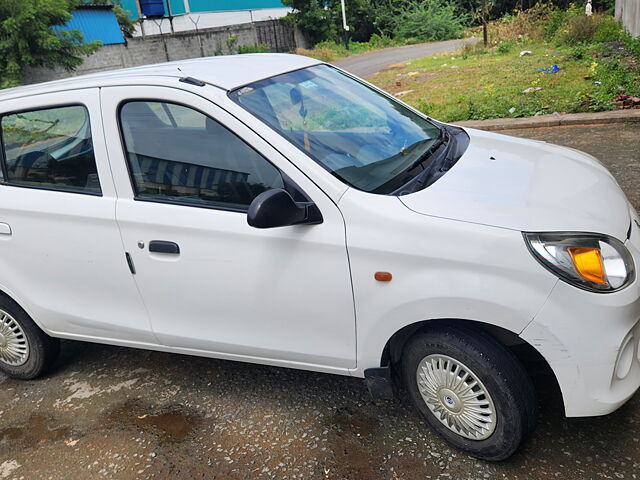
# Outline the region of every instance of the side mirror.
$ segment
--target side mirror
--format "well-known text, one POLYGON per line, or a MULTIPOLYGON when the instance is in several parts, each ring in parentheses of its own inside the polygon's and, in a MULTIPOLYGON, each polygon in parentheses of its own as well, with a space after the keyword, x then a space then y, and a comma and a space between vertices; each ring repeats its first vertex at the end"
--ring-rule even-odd
POLYGON ((247 220, 249 225, 256 228, 271 228, 303 224, 317 224, 322 223, 323 219, 319 210, 315 204, 311 202, 303 203, 296 203, 289 193, 282 189, 273 189, 264 192, 257 196, 250 204, 247 216, 247 220))

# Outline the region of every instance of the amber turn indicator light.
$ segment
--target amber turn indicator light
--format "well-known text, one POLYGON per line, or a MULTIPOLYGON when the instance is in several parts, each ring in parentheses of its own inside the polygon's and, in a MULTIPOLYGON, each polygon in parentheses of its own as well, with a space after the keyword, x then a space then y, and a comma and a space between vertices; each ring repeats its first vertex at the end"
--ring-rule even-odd
POLYGON ((597 284, 605 284, 606 282, 604 267, 599 250, 594 248, 580 247, 570 247, 568 250, 575 266, 580 275, 587 280, 597 284))
POLYGON ((387 282, 391 281, 393 276, 390 272, 376 272, 374 276, 375 280, 382 282, 387 282))

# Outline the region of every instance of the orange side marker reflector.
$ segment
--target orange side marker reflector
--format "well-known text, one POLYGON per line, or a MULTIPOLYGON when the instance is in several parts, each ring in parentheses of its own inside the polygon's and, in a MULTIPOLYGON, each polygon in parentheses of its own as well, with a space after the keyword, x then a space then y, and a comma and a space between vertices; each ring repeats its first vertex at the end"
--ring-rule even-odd
POLYGON ((382 282, 389 282, 391 281, 393 276, 390 272, 376 272, 374 276, 375 280, 382 282))

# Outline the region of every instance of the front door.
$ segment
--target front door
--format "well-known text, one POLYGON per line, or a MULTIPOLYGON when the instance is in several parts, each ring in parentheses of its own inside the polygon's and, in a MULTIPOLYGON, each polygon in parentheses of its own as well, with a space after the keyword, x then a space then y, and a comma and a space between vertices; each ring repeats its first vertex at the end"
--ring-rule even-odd
POLYGON ((112 88, 103 89, 102 98, 106 131, 121 131, 122 144, 112 140, 108 148, 118 192, 117 214, 125 249, 134 261, 136 282, 149 312, 154 332, 163 344, 177 348, 210 353, 219 357, 321 369, 346 369, 355 367, 355 320, 343 218, 334 203, 292 165, 239 121, 202 97, 175 89, 156 87, 112 88), (261 230, 248 226, 246 213, 251 200, 264 190, 293 186, 320 207, 324 223, 261 230))

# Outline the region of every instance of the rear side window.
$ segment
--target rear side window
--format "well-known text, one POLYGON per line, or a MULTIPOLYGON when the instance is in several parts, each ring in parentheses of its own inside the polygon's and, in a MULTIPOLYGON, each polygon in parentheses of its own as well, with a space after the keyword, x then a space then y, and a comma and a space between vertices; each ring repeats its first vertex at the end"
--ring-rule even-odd
POLYGON ((232 132, 218 122, 196 110, 180 105, 161 102, 134 101, 122 105, 120 117, 126 152, 137 198, 142 199, 242 211, 246 211, 254 198, 266 190, 285 187, 280 171, 232 132))
POLYGON ((88 112, 84 106, 66 106, 61 107, 9 114, 1 117, 4 182, 11 184, 82 193, 100 194, 101 190, 95 160, 88 112))

